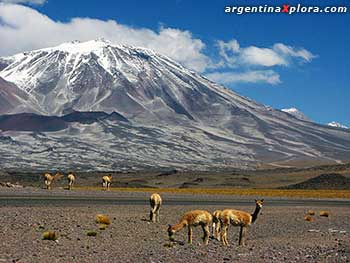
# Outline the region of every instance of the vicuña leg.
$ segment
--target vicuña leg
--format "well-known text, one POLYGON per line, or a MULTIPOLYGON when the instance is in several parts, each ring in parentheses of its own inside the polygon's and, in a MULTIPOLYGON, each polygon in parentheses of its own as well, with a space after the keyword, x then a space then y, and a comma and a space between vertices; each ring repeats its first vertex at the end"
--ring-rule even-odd
POLYGON ((206 226, 202 226, 203 232, 204 233, 203 240, 204 244, 207 245, 209 241, 210 232, 209 225, 204 225, 206 226))
POLYGON ((156 212, 156 222, 158 222, 159 224, 160 220, 160 211, 159 206, 156 212))
POLYGON ((158 221, 159 223, 158 216, 159 218, 158 211, 158 210, 155 206, 153 209, 152 207, 151 214, 151 221, 154 222, 158 221))
POLYGON ((247 229, 243 226, 240 227, 239 240, 239 246, 244 245, 244 238, 246 230, 247 229))
POLYGON ((213 221, 212 227, 213 237, 216 238, 216 230, 215 232, 216 227, 216 223, 214 222, 213 221))
POLYGON ((225 225, 221 228, 221 239, 224 246, 227 246, 228 245, 228 241, 227 236, 228 227, 229 226, 225 225))
POLYGON ((153 209, 151 209, 150 212, 150 221, 153 222, 154 222, 154 216, 153 209))
POLYGON ((247 227, 243 227, 242 234, 242 241, 241 242, 244 247, 245 245, 245 241, 246 237, 247 227))
POLYGON ((191 244, 192 244, 192 230, 191 226, 188 226, 188 243, 191 244))
POLYGON ((220 222, 216 222, 218 223, 213 223, 213 226, 214 238, 216 238, 219 242, 221 238, 220 237, 220 222))

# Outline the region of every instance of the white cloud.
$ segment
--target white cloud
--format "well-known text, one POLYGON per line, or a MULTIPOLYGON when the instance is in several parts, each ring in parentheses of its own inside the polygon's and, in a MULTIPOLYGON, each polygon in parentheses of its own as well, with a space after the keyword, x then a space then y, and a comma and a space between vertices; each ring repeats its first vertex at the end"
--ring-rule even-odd
MULTIPOLYGON (((239 44, 237 40, 234 39, 228 42, 220 41, 222 40, 217 41, 217 46, 219 49, 219 54, 224 60, 229 67, 235 65, 236 63, 236 59, 234 56, 230 56, 229 53, 229 52, 233 52, 235 53, 239 52, 240 48, 239 44)), ((220 65, 224 64, 222 62, 220 63, 219 61, 219 65, 220 65)))
POLYGON ((88 18, 75 18, 66 23, 55 21, 31 8, 19 5, 0 4, 0 33, 1 39, 0 52, 0 56, 9 55, 27 50, 32 50, 57 45, 67 41, 76 40, 85 41, 102 37, 111 41, 123 44, 146 47, 168 56, 190 68, 202 73, 210 63, 210 59, 201 52, 206 46, 200 39, 193 38, 191 32, 170 28, 162 28, 157 32, 144 28, 135 28, 120 24, 113 20, 106 21, 88 18))
MULTIPOLYGON (((273 70, 262 70, 267 67, 288 66, 296 59, 305 62, 310 62, 315 56, 304 48, 295 48, 278 42, 271 47, 258 47, 254 46, 242 47, 236 39, 226 42, 220 40, 216 42, 217 56, 210 57, 205 54, 206 46, 202 40, 194 37, 190 31, 164 27, 156 31, 145 28, 137 28, 121 24, 114 20, 103 20, 88 18, 73 18, 67 22, 56 21, 30 7, 19 5, 1 3, 5 1, 0 0, 0 35, 1 39, 0 46, 0 56, 6 56, 25 51, 58 45, 64 42, 75 40, 85 41, 100 38, 104 38, 117 43, 150 48, 175 60, 187 67, 201 73, 205 73, 213 80, 225 84, 240 82, 263 82, 273 84, 280 84, 280 76, 273 70), (209 73, 210 70, 218 71, 209 73)), ((6 2, 35 3, 39 4, 45 2, 44 0, 33 0, 29 1, 19 0, 15 1, 5 0, 6 2)))
POLYGON ((47 1, 45 0, 0 0, 0 3, 5 3, 18 4, 16 3, 25 4, 25 3, 32 4, 43 4, 47 1))
POLYGON ((279 65, 287 65, 287 61, 273 50, 268 48, 260 48, 253 46, 252 46, 242 49, 240 56, 242 62, 251 65, 257 65, 269 67, 279 65))
POLYGON ((303 62, 310 62, 315 56, 310 52, 303 48, 299 48, 299 49, 279 43, 275 44, 271 47, 255 47, 257 46, 240 47, 240 46, 237 40, 234 39, 228 42, 217 41, 217 45, 219 49, 219 53, 221 57, 221 61, 219 65, 226 65, 230 68, 244 65, 249 66, 260 66, 264 67, 281 66, 289 66, 295 59, 299 59, 303 62))
POLYGON ((288 56, 300 58, 307 62, 310 62, 313 58, 317 57, 307 50, 303 48, 301 48, 297 49, 290 46, 285 45, 281 43, 278 43, 274 45, 273 48, 275 51, 285 55, 288 56))
POLYGON ((215 82, 223 84, 227 84, 240 82, 253 83, 268 83, 274 85, 281 83, 279 74, 272 70, 258 70, 258 71, 236 72, 221 72, 211 73, 206 75, 209 79, 215 82))

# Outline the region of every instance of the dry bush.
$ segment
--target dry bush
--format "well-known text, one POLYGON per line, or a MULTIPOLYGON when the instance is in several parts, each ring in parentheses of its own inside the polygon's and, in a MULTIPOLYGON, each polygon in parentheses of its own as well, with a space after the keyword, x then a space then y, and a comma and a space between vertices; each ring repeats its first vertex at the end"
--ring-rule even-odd
POLYGON ((312 216, 308 215, 304 217, 304 220, 308 222, 313 222, 314 220, 312 216))
POLYGON ((111 224, 111 222, 110 218, 106 215, 98 214, 96 217, 96 223, 100 224, 104 224, 107 225, 111 224))
POLYGON ((329 217, 329 212, 327 211, 320 211, 320 214, 319 215, 323 217, 329 217))
POLYGON ((53 240, 53 241, 57 240, 58 236, 57 236, 56 232, 52 231, 47 231, 43 233, 43 239, 46 240, 53 240))
POLYGON ((163 246, 167 248, 172 248, 176 245, 173 243, 165 243, 163 246))
POLYGON ((107 226, 106 224, 99 224, 98 228, 100 229, 98 230, 104 230, 108 227, 107 226))
POLYGON ((315 211, 311 210, 309 210, 308 213, 308 215, 313 216, 315 215, 315 211))

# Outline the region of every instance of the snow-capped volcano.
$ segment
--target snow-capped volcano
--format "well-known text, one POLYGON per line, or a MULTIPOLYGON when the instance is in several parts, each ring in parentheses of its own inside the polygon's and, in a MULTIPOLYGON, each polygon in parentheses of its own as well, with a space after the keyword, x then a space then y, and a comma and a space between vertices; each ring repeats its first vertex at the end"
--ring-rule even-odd
POLYGON ((338 122, 333 121, 327 124, 327 125, 332 127, 341 128, 348 129, 350 128, 338 122))
POLYGON ((293 108, 281 109, 281 111, 288 113, 301 120, 310 121, 310 120, 304 113, 300 111, 296 108, 292 107, 293 108))
MULTIPOLYGON (((76 112, 96 111, 116 114, 130 122, 120 122, 107 118, 96 120, 91 123, 73 122, 64 125, 65 129, 44 133, 39 136, 34 133, 9 132, 12 140, 0 140, 0 149, 7 149, 0 156, 9 156, 6 152, 11 151, 17 161, 29 156, 21 152, 31 150, 30 158, 43 159, 42 155, 46 152, 45 161, 66 165, 68 160, 82 164, 99 165, 105 169, 120 166, 120 162, 138 165, 165 167, 173 166, 200 169, 210 167, 245 167, 264 162, 286 161, 306 159, 338 160, 350 160, 350 132, 331 128, 296 118, 287 113, 259 104, 232 91, 212 82, 196 73, 185 68, 167 57, 146 49, 114 44, 104 40, 94 40, 86 42, 69 42, 55 47, 27 52, 1 59, 0 77, 11 83, 25 95, 25 99, 20 96, 21 107, 16 106, 0 109, 0 114, 18 113, 24 111, 45 115, 63 115, 76 112), (71 151, 66 151, 73 146, 83 154, 71 159, 71 151), (35 151, 29 147, 28 142, 33 148, 37 147, 35 151), (97 164, 91 160, 100 160, 97 164)), ((21 116, 12 118, 20 121, 21 116)), ((23 165, 29 162, 25 159, 23 165)))
MULTIPOLYGON (((3 59, 11 63, 0 72, 0 76, 16 85, 30 95, 28 104, 35 104, 37 113, 61 115, 72 110, 89 111, 104 111, 108 112, 119 111, 129 117, 155 117, 160 109, 162 119, 166 114, 171 115, 174 111, 184 115, 191 119, 192 117, 184 107, 187 102, 193 104, 194 97, 199 90, 209 82, 164 56, 158 55, 150 50, 119 45, 114 45, 104 40, 95 40, 81 43, 77 41, 62 44, 56 47, 27 52, 3 59), (192 93, 192 98, 187 94, 192 93)), ((215 86, 211 83, 211 89, 216 90, 215 86)))

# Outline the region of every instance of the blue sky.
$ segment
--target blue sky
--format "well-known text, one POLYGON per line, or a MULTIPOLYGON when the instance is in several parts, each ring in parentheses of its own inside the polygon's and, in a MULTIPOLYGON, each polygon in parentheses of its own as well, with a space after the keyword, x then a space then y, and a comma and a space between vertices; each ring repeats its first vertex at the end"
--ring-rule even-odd
MULTIPOLYGON (((237 0, 233 1, 197 1, 179 0, 139 1, 51 0, 41 4, 27 4, 28 8, 23 15, 16 9, 0 12, 0 35, 9 33, 1 30, 1 24, 11 24, 11 19, 23 17, 44 25, 51 24, 47 32, 52 32, 52 41, 68 40, 75 37, 74 30, 81 30, 76 38, 86 40, 92 32, 81 33, 84 28, 88 31, 96 31, 95 35, 112 37, 115 42, 118 37, 131 34, 122 41, 133 43, 151 43, 150 47, 161 53, 171 53, 171 57, 192 68, 223 83, 237 92, 265 104, 278 108, 296 107, 313 120, 322 123, 337 121, 349 126, 350 120, 350 108, 348 103, 350 96, 350 55, 348 51, 350 44, 350 14, 296 14, 292 15, 250 14, 243 15, 225 14, 223 10, 226 5, 251 5, 262 4, 281 5, 286 3, 280 0, 268 1, 237 0), (173 48, 168 51, 165 46, 172 43, 165 39, 169 36, 179 36, 176 46, 183 46, 182 49, 173 48), (59 26, 71 33, 61 35, 54 32, 59 26), (87 21, 71 22, 75 18, 94 18, 87 21), (114 20, 116 25, 99 24, 108 20, 114 20), (263 61, 253 56, 263 54, 263 61), (120 29, 120 35, 116 34, 115 39, 112 33, 120 29), (144 42, 136 40, 138 33, 144 42), (38 10, 39 14, 31 13, 32 9, 38 10), (278 48, 277 44, 281 44, 285 49, 278 48), (220 51, 225 53, 227 60, 220 51), (45 14, 49 22, 44 19, 45 14), (92 29, 85 25, 91 25, 92 29)), ((15 26, 24 29, 5 36, 10 40, 0 50, 0 55, 5 55, 26 49, 52 44, 43 38, 38 43, 34 40, 28 41, 24 37, 20 42, 18 34, 23 34, 28 26, 24 22, 15 26), (29 42, 16 46, 16 50, 11 49, 14 45, 10 41, 11 37, 17 43, 29 42)), ((287 1, 291 4, 301 3, 305 5, 344 5, 350 7, 350 2, 333 0, 311 1, 287 1)), ((42 28, 42 33, 45 37, 46 28, 42 28)), ((9 1, 7 2, 29 2, 27 1, 9 1)))

